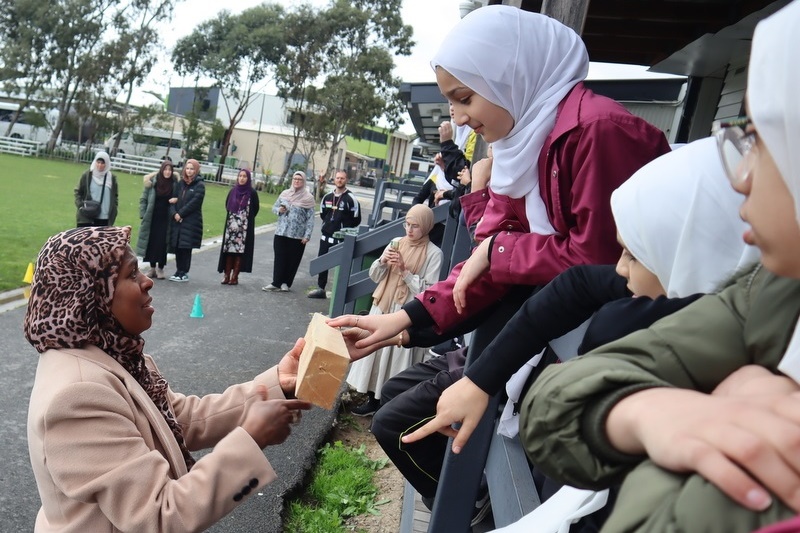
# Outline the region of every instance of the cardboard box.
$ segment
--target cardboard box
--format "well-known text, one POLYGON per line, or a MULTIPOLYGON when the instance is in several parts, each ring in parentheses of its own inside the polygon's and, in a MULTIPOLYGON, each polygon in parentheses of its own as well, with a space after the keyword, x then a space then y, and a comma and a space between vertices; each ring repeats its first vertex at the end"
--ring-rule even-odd
POLYGON ((330 327, 325 323, 326 317, 319 313, 315 313, 308 327, 305 337, 305 346, 300 357, 296 388, 296 397, 310 402, 325 409, 332 409, 351 361, 341 332, 336 328, 330 327))

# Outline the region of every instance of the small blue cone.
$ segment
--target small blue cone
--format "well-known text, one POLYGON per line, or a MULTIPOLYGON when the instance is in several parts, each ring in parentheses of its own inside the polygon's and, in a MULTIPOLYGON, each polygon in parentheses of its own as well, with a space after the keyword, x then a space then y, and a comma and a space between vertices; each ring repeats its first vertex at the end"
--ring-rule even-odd
POLYGON ((189 316, 192 318, 204 318, 204 314, 202 308, 201 301, 199 293, 195 296, 193 308, 189 316))

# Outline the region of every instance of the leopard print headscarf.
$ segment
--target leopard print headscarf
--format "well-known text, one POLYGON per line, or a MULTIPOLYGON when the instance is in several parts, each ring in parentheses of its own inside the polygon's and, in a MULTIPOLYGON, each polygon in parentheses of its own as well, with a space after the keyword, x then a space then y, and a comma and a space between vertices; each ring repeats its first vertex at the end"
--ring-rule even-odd
POLYGON ((40 251, 37 261, 24 326, 25 337, 40 354, 49 349, 80 348, 90 344, 99 347, 123 366, 143 388, 161 412, 181 448, 187 467, 191 468, 195 462, 187 449, 182 431, 176 420, 167 395, 168 383, 158 371, 147 367, 143 355, 144 341, 141 336, 127 333, 112 314, 111 306, 121 261, 128 248, 131 228, 127 227, 87 227, 68 230, 50 237, 40 251))

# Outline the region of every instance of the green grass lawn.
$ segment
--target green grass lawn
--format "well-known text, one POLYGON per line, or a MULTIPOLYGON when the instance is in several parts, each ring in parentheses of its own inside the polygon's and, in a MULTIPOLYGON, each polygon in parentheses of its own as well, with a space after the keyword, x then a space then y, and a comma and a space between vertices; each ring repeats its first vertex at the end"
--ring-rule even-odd
MULTIPOLYGON (((74 190, 82 173, 87 169, 86 164, 82 164, 4 154, 0 154, 0 292, 26 285, 22 281, 29 263, 35 263, 40 248, 49 236, 75 226, 74 190)), ((132 225, 132 242, 135 246, 139 226, 138 206, 143 187, 142 176, 116 172, 119 184, 119 210, 116 225, 132 225)), ((221 235, 226 211, 224 205, 229 186, 207 182, 203 210, 205 238, 221 235)), ((270 209, 277 196, 260 193, 261 210, 256 220, 259 225, 275 222, 276 217, 270 209)))

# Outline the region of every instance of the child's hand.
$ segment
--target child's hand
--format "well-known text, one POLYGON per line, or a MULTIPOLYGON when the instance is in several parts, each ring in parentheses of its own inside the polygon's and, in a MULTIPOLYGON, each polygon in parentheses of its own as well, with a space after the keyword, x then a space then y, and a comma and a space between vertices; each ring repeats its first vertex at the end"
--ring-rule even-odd
POLYGON ((472 382, 469 378, 465 376, 443 391, 437 404, 435 417, 417 430, 401 439, 406 444, 418 441, 435 432, 454 438, 452 450, 456 454, 460 452, 469 439, 472 433, 480 421, 488 405, 489 395, 472 382), (461 423, 460 429, 456 430, 451 427, 456 423, 461 423))
POLYGON ((453 139, 453 131, 452 126, 449 120, 441 123, 438 129, 439 129, 440 142, 444 142, 453 139))

